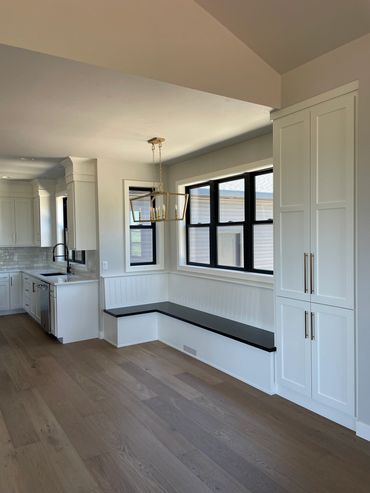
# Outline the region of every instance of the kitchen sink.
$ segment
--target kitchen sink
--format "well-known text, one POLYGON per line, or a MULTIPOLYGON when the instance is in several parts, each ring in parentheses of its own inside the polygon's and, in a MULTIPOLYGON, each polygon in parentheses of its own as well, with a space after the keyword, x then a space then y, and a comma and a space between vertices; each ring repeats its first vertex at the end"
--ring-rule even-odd
POLYGON ((62 272, 51 272, 47 273, 42 273, 39 275, 47 277, 52 276, 56 276, 67 275, 66 273, 62 272))

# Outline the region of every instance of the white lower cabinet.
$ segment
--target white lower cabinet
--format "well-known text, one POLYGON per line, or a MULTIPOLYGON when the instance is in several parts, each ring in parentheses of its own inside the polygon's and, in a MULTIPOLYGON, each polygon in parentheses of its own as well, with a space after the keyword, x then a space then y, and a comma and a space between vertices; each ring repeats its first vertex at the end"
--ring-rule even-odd
POLYGON ((352 310, 279 297, 276 306, 277 338, 277 377, 279 394, 285 395, 288 390, 290 399, 297 395, 297 400, 302 403, 300 397, 304 396, 308 404, 311 400, 314 407, 315 402, 329 409, 333 409, 342 413, 354 416, 355 388, 354 335, 354 318, 352 310))
POLYGON ((5 273, 7 274, 0 274, 0 311, 8 311, 10 307, 9 292, 9 274, 5 273))
POLYGON ((20 272, 16 272, 14 273, 10 273, 9 277, 10 285, 10 310, 16 310, 23 308, 22 295, 22 276, 20 272))

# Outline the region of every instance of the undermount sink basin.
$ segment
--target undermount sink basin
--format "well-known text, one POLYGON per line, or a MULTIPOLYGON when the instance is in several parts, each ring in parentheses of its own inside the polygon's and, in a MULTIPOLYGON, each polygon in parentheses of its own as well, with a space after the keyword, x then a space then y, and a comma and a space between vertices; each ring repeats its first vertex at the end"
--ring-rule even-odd
POLYGON ((66 273, 62 272, 51 272, 49 273, 41 273, 40 275, 47 277, 52 276, 56 276, 67 275, 66 273))

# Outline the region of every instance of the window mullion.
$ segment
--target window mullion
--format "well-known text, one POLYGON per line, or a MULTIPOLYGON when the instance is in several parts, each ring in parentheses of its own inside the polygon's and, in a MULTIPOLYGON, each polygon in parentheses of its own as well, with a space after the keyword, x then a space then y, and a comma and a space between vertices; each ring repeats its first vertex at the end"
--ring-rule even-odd
POLYGON ((217 234, 218 212, 218 184, 212 180, 210 183, 210 233, 210 267, 217 267, 217 234))
POLYGON ((246 271, 253 271, 253 216, 254 212, 253 203, 253 193, 252 186, 253 178, 248 172, 245 176, 245 215, 244 238, 244 263, 246 271))

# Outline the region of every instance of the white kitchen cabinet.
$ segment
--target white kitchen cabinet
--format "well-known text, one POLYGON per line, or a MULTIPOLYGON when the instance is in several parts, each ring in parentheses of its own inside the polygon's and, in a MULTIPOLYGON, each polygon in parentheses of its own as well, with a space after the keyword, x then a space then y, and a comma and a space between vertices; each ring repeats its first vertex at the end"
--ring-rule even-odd
POLYGON ((33 238, 33 203, 32 199, 28 198, 14 198, 15 218, 15 246, 32 246, 34 241, 33 238))
POLYGON ((40 303, 40 298, 38 288, 38 284, 40 284, 40 280, 36 279, 38 278, 31 277, 31 286, 30 307, 30 313, 33 318, 34 318, 39 324, 41 320, 40 303))
POLYGON ((275 121, 274 126, 274 178, 275 188, 274 192, 275 214, 275 247, 274 276, 277 295, 309 301, 310 297, 308 283, 308 260, 307 256, 310 248, 310 111, 304 110, 275 121))
POLYGON ((356 128, 355 111, 357 92, 349 92, 339 96, 318 98, 278 112, 274 114, 274 159, 275 277, 277 357, 277 389, 281 395, 353 429, 355 412, 355 341, 354 310, 354 181, 356 128))
POLYGON ((12 198, 0 197, 0 246, 33 246, 33 201, 29 198, 12 198))
POLYGON ((0 197, 0 246, 15 246, 15 220, 14 199, 10 198, 0 197))
POLYGON ((353 311, 346 309, 311 303, 282 297, 277 299, 276 306, 278 383, 280 391, 285 389, 306 397, 316 402, 345 414, 354 415, 355 391, 354 358, 354 330, 353 311))
POLYGON ((97 219, 96 212, 96 161, 76 158, 68 158, 64 163, 66 174, 65 173, 67 188, 67 212, 68 234, 68 247, 73 250, 96 250, 96 223, 97 219))
POLYGON ((350 94, 320 104, 310 110, 311 118, 311 229, 312 279, 312 292, 311 301, 346 308, 353 308, 354 304, 354 172, 355 150, 355 96, 350 94))
POLYGON ((20 272, 16 272, 14 273, 10 273, 9 276, 10 299, 10 310, 18 310, 23 307, 22 296, 22 277, 20 272))
POLYGON ((50 307, 51 329, 52 334, 62 342, 67 343, 99 337, 99 309, 98 294, 99 288, 98 281, 83 283, 67 283, 51 286, 50 293, 50 307))
POLYGON ((9 274, 2 274, 4 273, 0 274, 0 311, 9 311, 10 307, 9 288, 9 274))
POLYGON ((24 273, 22 275, 23 296, 23 307, 26 312, 29 313, 31 312, 31 292, 32 288, 31 279, 29 275, 24 273))
POLYGON ((312 398, 316 401, 347 414, 354 415, 355 393, 354 356, 355 352, 354 343, 354 316, 352 310, 316 304, 311 304, 311 311, 310 322, 312 350, 312 398))
POLYGON ((347 94, 274 120, 275 210, 275 278, 277 295, 352 309, 354 305, 354 173, 355 145, 355 93, 347 94))
POLYGON ((307 396, 311 396, 311 344, 309 328, 310 303, 308 302, 286 298, 278 298, 276 305, 277 342, 278 356, 277 364, 278 366, 279 384, 291 390, 307 396))

